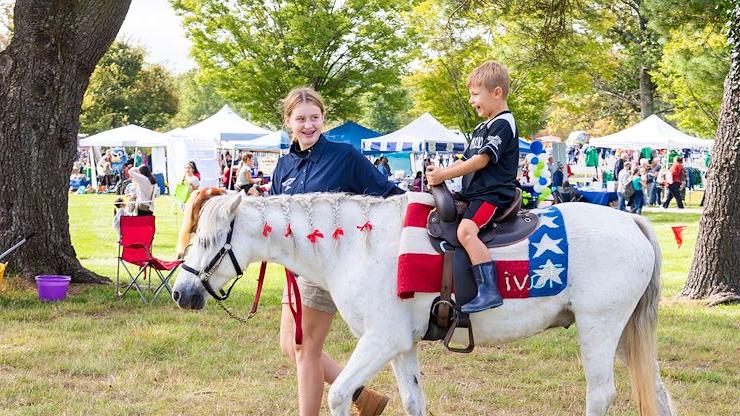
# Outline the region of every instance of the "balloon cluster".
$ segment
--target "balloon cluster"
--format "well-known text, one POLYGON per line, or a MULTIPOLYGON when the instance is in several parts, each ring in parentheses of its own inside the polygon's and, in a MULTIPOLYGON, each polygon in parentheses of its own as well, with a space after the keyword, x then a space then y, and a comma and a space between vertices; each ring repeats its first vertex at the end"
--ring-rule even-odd
POLYGON ((530 149, 531 153, 527 155, 525 159, 529 164, 529 170, 532 174, 534 181, 534 191, 539 194, 538 199, 540 201, 547 199, 552 193, 550 186, 551 182, 551 173, 545 164, 545 154, 543 146, 540 141, 533 141, 530 145, 530 149))

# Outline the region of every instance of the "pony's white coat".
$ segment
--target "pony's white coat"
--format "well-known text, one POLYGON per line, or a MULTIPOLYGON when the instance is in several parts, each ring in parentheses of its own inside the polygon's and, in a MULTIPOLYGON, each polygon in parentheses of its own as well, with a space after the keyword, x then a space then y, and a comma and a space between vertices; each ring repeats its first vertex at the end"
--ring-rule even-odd
MULTIPOLYGON (((416 346, 428 326, 429 307, 436 294, 418 294, 412 300, 401 300, 396 295, 396 270, 402 224, 407 198, 403 195, 385 199, 337 194, 261 197, 226 196, 212 198, 203 208, 194 245, 185 259, 189 266, 202 269, 224 243, 230 220, 236 219, 232 241, 237 258, 244 269, 248 263, 265 260, 281 264, 328 290, 358 342, 350 359, 330 390, 329 405, 333 415, 349 415, 352 392, 391 361, 406 414, 421 415, 426 413, 416 346), (325 235, 313 245, 306 236, 316 228, 325 235), (335 240, 331 235, 338 226, 344 230, 344 235, 335 240), (357 228, 368 220, 372 225, 372 231, 361 231, 357 228), (262 235, 265 223, 274 229, 267 238, 262 235), (284 235, 289 222, 292 236, 284 235)), ((660 251, 649 223, 644 219, 611 209, 589 204, 560 204, 569 241, 568 287, 556 296, 524 299, 507 299, 501 307, 472 315, 476 344, 502 343, 536 334, 548 328, 576 323, 587 382, 587 416, 604 416, 616 393, 613 376, 614 357, 617 349, 630 367, 641 415, 670 415, 669 397, 660 380, 655 351, 655 327, 659 294, 660 251)), ((181 270, 173 289, 183 294, 196 292, 208 296, 194 275, 181 270)), ((211 278, 212 285, 217 289, 225 285, 235 274, 228 261, 224 261, 211 278)), ((466 343, 466 329, 456 332, 456 342, 466 343)))

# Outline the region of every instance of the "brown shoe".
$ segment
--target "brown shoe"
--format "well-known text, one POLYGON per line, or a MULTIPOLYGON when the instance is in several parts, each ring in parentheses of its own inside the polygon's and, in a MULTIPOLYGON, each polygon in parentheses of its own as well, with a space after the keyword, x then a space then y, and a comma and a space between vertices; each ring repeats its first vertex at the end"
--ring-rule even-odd
POLYGON ((358 398, 353 403, 356 414, 360 416, 379 416, 385 408, 390 398, 371 389, 364 387, 358 398))

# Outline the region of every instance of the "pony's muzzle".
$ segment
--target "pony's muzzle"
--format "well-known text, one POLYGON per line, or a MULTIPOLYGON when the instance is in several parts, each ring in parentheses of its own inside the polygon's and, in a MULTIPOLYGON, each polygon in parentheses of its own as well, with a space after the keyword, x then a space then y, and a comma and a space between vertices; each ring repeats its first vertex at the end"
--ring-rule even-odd
POLYGON ((193 309, 198 310, 203 309, 205 303, 205 299, 203 295, 197 291, 189 293, 185 291, 174 290, 172 294, 173 300, 177 303, 180 308, 187 309, 193 309))

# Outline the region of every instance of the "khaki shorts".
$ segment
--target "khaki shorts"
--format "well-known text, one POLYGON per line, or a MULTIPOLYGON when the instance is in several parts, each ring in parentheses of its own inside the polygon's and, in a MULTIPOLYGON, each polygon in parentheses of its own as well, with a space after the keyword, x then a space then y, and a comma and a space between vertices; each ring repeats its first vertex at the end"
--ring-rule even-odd
MULTIPOLYGON (((302 305, 327 313, 332 314, 336 313, 337 309, 333 301, 329 292, 300 276, 296 276, 297 281, 301 297, 302 305)), ((283 292, 282 304, 288 304, 289 302, 287 284, 283 292)))

